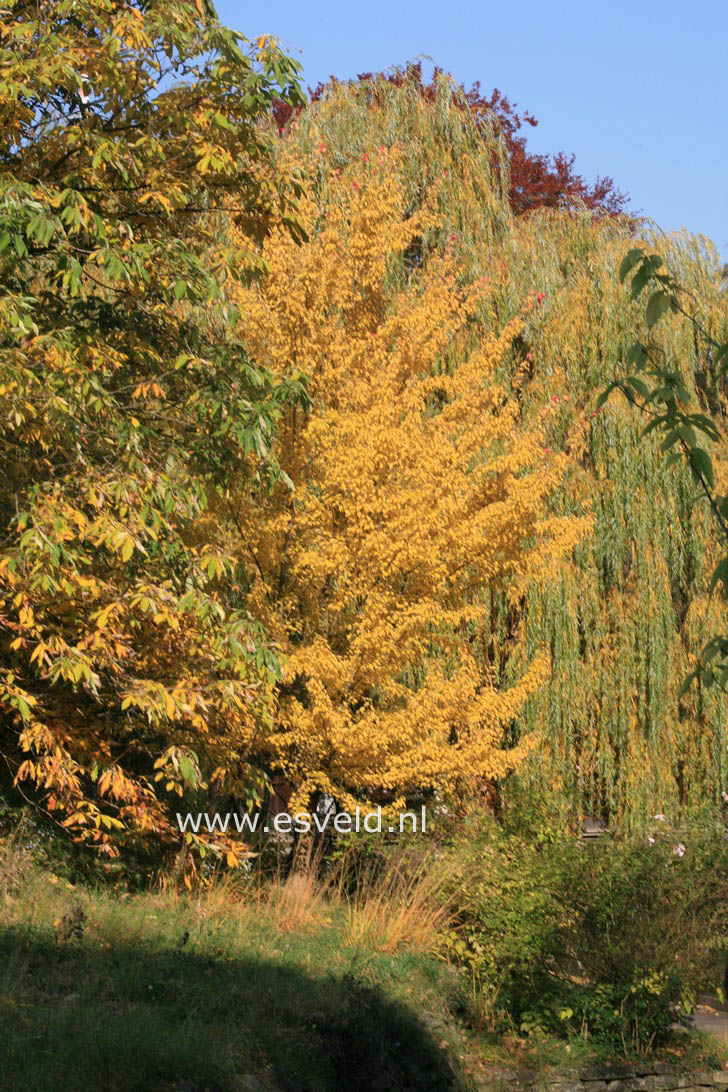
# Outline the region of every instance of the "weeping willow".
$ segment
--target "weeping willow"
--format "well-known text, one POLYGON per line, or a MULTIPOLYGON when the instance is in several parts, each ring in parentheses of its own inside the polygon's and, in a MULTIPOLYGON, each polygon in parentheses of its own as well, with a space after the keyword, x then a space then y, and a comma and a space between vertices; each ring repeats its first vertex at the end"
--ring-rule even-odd
MULTIPOLYGON (((695 688, 680 698, 681 683, 707 637, 726 623, 724 607, 708 596, 709 577, 717 556, 709 515, 688 475, 678 467, 667 468, 657 445, 639 438, 645 423, 627 404, 614 399, 598 414, 595 403, 631 342, 643 334, 641 305, 631 303, 618 278, 619 263, 636 238, 659 251, 682 284, 692 292, 699 322, 720 340, 728 337, 728 295, 715 248, 705 239, 684 233, 667 236, 649 222, 597 217, 583 209, 541 210, 515 219, 508 210, 506 152, 496 127, 478 129, 444 77, 432 102, 423 101, 414 83, 396 87, 379 79, 337 86, 299 117, 281 142, 282 157, 290 147, 316 158, 322 195, 331 173, 383 146, 398 146, 403 180, 412 213, 427 201, 437 206, 441 226, 423 237, 414 263, 431 247, 455 249, 468 279, 487 278, 491 291, 481 319, 496 332, 517 315, 526 316, 524 332, 505 361, 502 381, 519 399, 524 424, 548 411, 551 449, 571 455, 572 471, 553 505, 558 514, 593 515, 593 530, 556 582, 529 587, 518 618, 495 596, 492 601, 490 644, 493 667, 505 683, 515 680, 540 648, 550 649, 552 668, 549 684, 529 702, 512 735, 539 731, 542 743, 536 758, 505 789, 512 799, 554 810, 561 821, 576 822, 584 814, 600 814, 616 826, 634 829, 655 813, 714 807, 728 784, 727 700, 718 691, 695 688)), ((710 359, 685 320, 673 315, 660 323, 660 348, 699 403, 723 414, 726 393, 712 375, 710 359)), ((719 475, 728 478, 728 459, 714 450, 719 475)), ((392 272, 393 292, 402 270, 392 272)))
MULTIPOLYGON (((693 690, 680 699, 681 684, 706 637, 725 624, 725 611, 706 594, 717 553, 709 514, 688 474, 667 465, 657 445, 639 439, 646 422, 625 403, 614 402, 598 415, 594 398, 610 379, 636 333, 644 334, 639 306, 630 303, 617 275, 622 256, 634 241, 627 224, 600 223, 585 215, 541 213, 517 222, 502 246, 509 270, 506 311, 529 284, 545 293, 543 313, 531 329, 533 366, 529 395, 537 404, 551 399, 558 407, 553 426, 553 445, 571 451, 588 481, 584 496, 594 516, 593 536, 555 587, 532 588, 524 618, 523 650, 548 644, 552 651, 552 675, 548 690, 531 703, 519 730, 542 730, 546 750, 522 778, 529 796, 544 799, 573 818, 585 813, 600 814, 627 828, 640 825, 654 813, 700 809, 718 802, 726 783, 725 699, 716 691, 693 690)), ((728 306, 717 253, 708 241, 683 234, 663 236, 648 224, 641 232, 693 294, 701 321, 718 336, 726 334, 728 306)), ((710 372, 710 360, 687 322, 675 315, 660 330, 660 348, 668 364, 678 367, 695 400, 722 414, 725 396, 710 372)), ((559 498, 565 512, 574 501, 573 492, 559 498)), ((715 452, 724 476, 726 464, 721 452, 715 452)))

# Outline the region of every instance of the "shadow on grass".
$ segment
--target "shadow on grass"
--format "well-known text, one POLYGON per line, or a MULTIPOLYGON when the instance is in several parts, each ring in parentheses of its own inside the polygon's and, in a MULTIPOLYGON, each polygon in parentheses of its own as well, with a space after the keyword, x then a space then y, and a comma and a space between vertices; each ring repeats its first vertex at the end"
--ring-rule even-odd
POLYGON ((158 950, 141 944, 104 946, 86 941, 57 947, 47 936, 25 929, 0 930, 0 1088, 28 1092, 173 1092, 263 1092, 408 1092, 463 1089, 443 1052, 416 1015, 346 976, 321 978, 266 960, 205 956, 189 950, 158 950))

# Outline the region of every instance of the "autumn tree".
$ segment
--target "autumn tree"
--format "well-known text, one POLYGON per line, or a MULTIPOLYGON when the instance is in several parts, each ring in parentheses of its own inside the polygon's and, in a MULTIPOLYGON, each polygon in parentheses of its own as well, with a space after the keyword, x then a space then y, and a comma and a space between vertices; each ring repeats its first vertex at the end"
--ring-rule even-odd
MULTIPOLYGON (((525 129, 539 125, 536 117, 529 110, 522 110, 497 88, 485 96, 478 81, 469 90, 450 79, 452 102, 456 109, 467 111, 487 144, 491 142, 491 130, 495 121, 504 142, 507 157, 499 166, 506 178, 511 209, 517 215, 543 207, 556 208, 576 202, 599 215, 615 215, 624 211, 628 198, 617 189, 611 177, 599 177, 591 185, 575 170, 575 157, 562 151, 553 155, 538 154, 528 150, 525 129)), ((383 86, 400 87, 414 85, 423 101, 432 104, 438 99, 438 86, 446 74, 436 66, 429 82, 424 79, 421 62, 411 62, 382 74, 361 73, 350 83, 362 85, 362 91, 371 97, 374 105, 383 86)), ((300 109, 281 99, 274 102, 274 113, 281 130, 300 109)), ((309 91, 312 103, 319 101, 328 93, 334 93, 339 82, 332 76, 327 83, 320 83, 309 91)))
POLYGON ((312 409, 290 408, 281 427, 279 456, 295 485, 252 500, 244 490, 238 502, 241 559, 252 575, 250 607, 286 652, 286 667, 280 690, 277 734, 269 738, 271 757, 297 785, 296 801, 305 807, 318 790, 333 793, 342 802, 379 799, 397 804, 411 791, 503 776, 534 746, 534 736, 504 749, 504 730, 548 674, 548 654, 537 655, 510 689, 495 686, 489 593, 498 587, 516 609, 527 583, 549 573, 586 531, 585 519, 548 517, 544 504, 565 471, 567 458, 544 451, 542 422, 520 431, 518 405, 497 381, 497 372, 524 323, 517 317, 494 335, 484 328, 494 286, 486 280, 469 284, 447 244, 423 256, 416 241, 441 227, 433 200, 414 212, 408 206, 401 153, 376 146, 346 169, 328 167, 323 142, 303 156, 294 140, 285 156, 301 167, 318 196, 303 207, 310 241, 298 249, 284 230, 274 230, 261 249, 270 274, 259 284, 239 291, 246 340, 255 356, 283 379, 302 370, 309 378, 312 409))
MULTIPOLYGON (((458 267, 457 281, 489 279, 488 309, 478 312, 483 334, 496 337, 515 318, 523 323, 497 370, 498 381, 520 407, 519 428, 527 432, 544 412, 544 449, 568 453, 571 467, 548 502, 548 511, 562 514, 592 512, 593 529, 554 576, 531 587, 516 631, 508 599, 492 592, 490 668, 497 687, 517 683, 541 648, 553 651, 547 680, 520 709, 508 738, 537 732, 541 742, 502 787, 503 803, 539 826, 579 827, 584 814, 603 816, 614 830, 640 829, 658 811, 672 816, 722 804, 726 784, 727 702, 719 687, 706 688, 701 680, 681 697, 681 685, 709 637, 726 632, 723 601, 709 592, 712 573, 720 560, 719 543, 690 471, 678 465, 667 468, 655 434, 637 442, 646 421, 623 400, 612 399, 598 411, 595 403, 617 361, 625 361, 636 332, 646 345, 643 307, 619 286, 620 263, 638 241, 664 255, 665 265, 687 291, 683 303, 718 343, 726 341, 724 264, 709 240, 682 232, 665 237, 651 226, 582 209, 536 208, 526 216, 512 216, 495 154, 504 147, 495 130, 475 129, 470 113, 455 105, 443 77, 432 102, 423 99, 414 83, 341 83, 302 111, 280 143, 292 142, 316 164, 312 177, 324 188, 334 171, 357 168, 382 145, 395 148, 402 159, 398 173, 409 212, 430 201, 441 226, 427 229, 405 251, 403 264, 416 271, 422 257, 449 245, 458 267)), ((720 383, 714 386, 715 357, 684 317, 668 311, 650 333, 666 369, 677 364, 693 405, 723 413, 720 383)), ((718 492, 725 492, 725 452, 718 443, 709 448, 718 492)))
POLYGON ((117 842, 153 835, 158 843, 177 836, 168 809, 179 793, 221 773, 244 776, 246 753, 271 726, 271 695, 278 671, 276 654, 244 607, 233 560, 224 556, 209 511, 212 501, 224 510, 226 475, 232 470, 261 486, 278 475, 270 440, 283 407, 301 397, 301 386, 253 362, 237 337, 228 285, 260 273, 256 247, 274 222, 296 233, 296 183, 275 173, 271 157, 272 138, 260 124, 274 95, 294 105, 300 101, 295 65, 267 40, 252 45, 186 0, 116 3, 103 0, 10 1, 0 29, 0 465, 0 746, 2 771, 79 837, 113 854, 117 842))

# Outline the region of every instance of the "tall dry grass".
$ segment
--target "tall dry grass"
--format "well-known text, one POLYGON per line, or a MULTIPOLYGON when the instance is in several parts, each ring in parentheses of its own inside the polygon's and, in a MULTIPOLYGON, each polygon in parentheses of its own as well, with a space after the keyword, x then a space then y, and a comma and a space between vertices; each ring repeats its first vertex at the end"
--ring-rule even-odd
POLYGON ((443 934, 452 925, 455 914, 453 894, 454 865, 430 854, 426 856, 403 851, 387 859, 382 866, 357 867, 345 858, 334 881, 336 896, 344 905, 346 913, 345 935, 351 944, 363 944, 376 950, 391 953, 404 946, 432 953, 441 947, 443 934))
POLYGON ((345 943, 391 954, 404 947, 430 953, 442 948, 443 935, 452 925, 455 914, 452 891, 456 888, 453 864, 427 854, 404 851, 363 864, 354 854, 347 854, 325 868, 319 855, 304 848, 287 869, 245 877, 223 876, 195 897, 198 912, 205 917, 235 914, 242 923, 250 915, 263 916, 281 933, 320 930, 335 921, 342 924, 345 943))

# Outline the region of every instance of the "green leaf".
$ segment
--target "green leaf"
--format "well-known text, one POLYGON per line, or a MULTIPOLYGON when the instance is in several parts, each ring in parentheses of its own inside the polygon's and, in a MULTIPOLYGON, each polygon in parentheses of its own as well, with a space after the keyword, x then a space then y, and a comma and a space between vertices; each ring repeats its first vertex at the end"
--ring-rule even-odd
POLYGON ((712 488, 714 480, 712 462, 710 457, 704 449, 698 447, 694 447, 689 451, 689 456, 692 467, 696 474, 706 481, 708 485, 712 488))
POLYGON ((596 410, 600 410, 605 405, 616 385, 615 383, 611 383, 605 390, 600 393, 596 403, 596 410))
POLYGON ((695 428, 702 432, 715 442, 720 441, 720 433, 712 420, 705 415, 701 414, 690 414, 689 420, 695 428))
POLYGON ((648 350, 642 343, 638 342, 631 346, 627 353, 625 360, 627 366, 634 366, 640 371, 647 362, 649 358, 648 350))
POLYGON ((197 783, 197 778, 194 764, 188 756, 184 755, 180 759, 180 771, 185 782, 193 787, 195 787, 197 783))
POLYGON ((653 327, 656 323, 670 308, 670 297, 664 290, 660 290, 652 294, 648 302, 646 310, 646 320, 649 328, 653 327))
POLYGON ((643 428, 642 437, 644 438, 654 431, 658 428, 664 426, 666 418, 663 415, 650 421, 644 429, 643 428))
POLYGON ((676 429, 681 440, 685 443, 687 447, 692 449, 697 446, 697 437, 695 432, 690 425, 683 423, 676 429))
POLYGON ((645 400, 649 399, 651 393, 647 385, 644 381, 633 376, 628 376, 625 381, 628 384, 642 396, 645 400))
POLYGON ((728 584, 728 558, 723 558, 714 570, 709 589, 711 595, 719 583, 722 583, 724 595, 728 584))
POLYGON ((627 254, 620 265, 619 276, 620 282, 623 284, 631 269, 644 257, 644 252, 642 248, 632 248, 627 254))
POLYGON ((650 281, 652 276, 652 271, 646 262, 633 278, 631 285, 630 298, 635 301, 637 298, 650 281))

